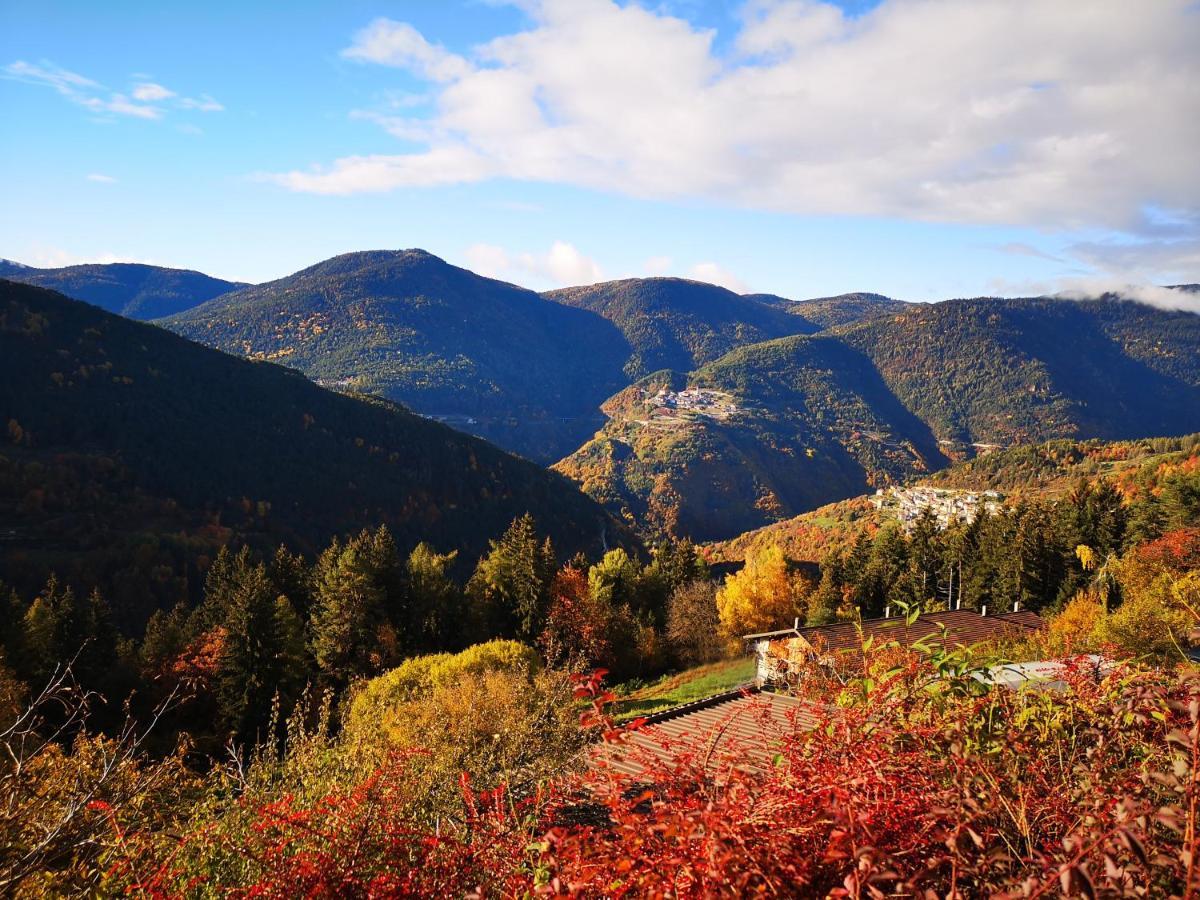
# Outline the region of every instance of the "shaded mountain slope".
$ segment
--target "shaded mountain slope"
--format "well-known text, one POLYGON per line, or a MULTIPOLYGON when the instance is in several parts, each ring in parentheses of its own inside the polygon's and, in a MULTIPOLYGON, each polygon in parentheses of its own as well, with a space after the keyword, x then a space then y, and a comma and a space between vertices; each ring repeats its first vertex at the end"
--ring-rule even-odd
POLYGON ((601 509, 562 477, 473 438, 380 400, 343 395, 323 389, 293 370, 218 353, 158 328, 129 321, 46 290, 0 281, 0 421, 7 429, 0 451, 0 575, 11 581, 53 570, 110 589, 120 614, 135 619, 155 603, 171 603, 197 586, 185 565, 205 549, 236 538, 268 544, 282 540, 311 551, 347 530, 386 522, 404 547, 426 539, 441 550, 460 549, 467 564, 516 516, 530 510, 563 553, 600 550, 627 537, 601 509))
POLYGON ((421 250, 358 252, 336 257, 277 281, 232 293, 161 323, 183 335, 232 353, 281 361, 320 381, 402 402, 424 415, 437 417, 535 459, 549 461, 571 450, 600 424, 599 403, 625 383, 620 370, 629 348, 615 328, 595 315, 547 301, 533 292, 457 268, 421 250))

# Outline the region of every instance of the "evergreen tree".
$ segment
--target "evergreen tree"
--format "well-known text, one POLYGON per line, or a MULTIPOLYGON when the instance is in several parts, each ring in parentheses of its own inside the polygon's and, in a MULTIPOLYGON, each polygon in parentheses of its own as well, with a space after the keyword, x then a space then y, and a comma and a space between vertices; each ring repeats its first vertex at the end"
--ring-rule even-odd
POLYGON ((273 612, 273 625, 277 649, 278 689, 285 718, 301 694, 308 680, 310 665, 304 623, 287 596, 280 594, 275 601, 273 612))
POLYGON ((549 540, 540 541, 532 515, 525 514, 514 521, 499 540, 491 542, 489 552, 479 562, 468 584, 468 594, 473 603, 477 626, 486 637, 505 636, 532 642, 541 633, 550 599, 550 589, 556 570, 556 560, 549 540))
POLYGON ((181 601, 169 613, 162 610, 155 610, 148 621, 140 649, 140 667, 151 677, 173 658, 183 651, 187 641, 187 626, 189 611, 181 601))
POLYGON ((190 641, 225 622, 233 593, 255 566, 249 546, 244 546, 235 554, 227 545, 221 547, 206 573, 203 601, 192 611, 188 621, 187 636, 190 641))
POLYGON ((354 676, 366 674, 374 670, 373 652, 377 655, 378 628, 384 620, 384 593, 376 580, 370 549, 353 540, 344 547, 338 546, 323 554, 316 573, 314 603, 310 624, 310 650, 319 671, 329 684, 344 685, 354 676))
POLYGON ((461 640, 462 594, 449 574, 458 553, 440 554, 423 541, 412 550, 405 564, 405 589, 407 596, 408 619, 406 626, 411 652, 421 653, 454 648, 461 640))
POLYGON ((241 571, 224 596, 225 617, 223 623, 225 636, 217 671, 217 700, 222 731, 240 740, 249 741, 260 736, 270 717, 272 704, 280 683, 280 643, 276 625, 274 589, 265 567, 260 565, 241 571))
POLYGON ((287 597, 295 611, 302 621, 307 619, 312 605, 312 574, 308 563, 303 556, 290 552, 286 546, 280 545, 273 556, 268 569, 269 575, 277 591, 287 597))

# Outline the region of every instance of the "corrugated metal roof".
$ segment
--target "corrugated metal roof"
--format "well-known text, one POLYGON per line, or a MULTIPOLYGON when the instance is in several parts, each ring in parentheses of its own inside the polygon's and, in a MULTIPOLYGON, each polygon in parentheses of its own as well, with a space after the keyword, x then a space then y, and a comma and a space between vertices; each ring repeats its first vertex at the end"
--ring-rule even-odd
POLYGON ((712 772, 730 765, 754 769, 768 767, 788 735, 800 730, 810 730, 824 720, 826 712, 816 705, 790 696, 760 691, 750 685, 738 691, 718 695, 648 717, 642 728, 627 733, 624 742, 597 747, 592 756, 592 769, 609 771, 626 776, 641 776, 662 768, 673 769, 682 764, 712 772))
MULTIPOLYGON (((1045 621, 1035 613, 1028 611, 1013 612, 986 616, 972 610, 947 611, 924 613, 911 624, 902 616, 865 620, 861 624, 863 638, 874 637, 877 643, 895 641, 906 646, 921 640, 937 637, 944 625, 946 631, 946 640, 951 645, 971 645, 996 639, 1007 634, 1026 632, 1044 627, 1045 621)), ((840 652, 860 649, 861 644, 857 623, 848 622, 801 628, 795 633, 817 649, 829 652, 840 652)))

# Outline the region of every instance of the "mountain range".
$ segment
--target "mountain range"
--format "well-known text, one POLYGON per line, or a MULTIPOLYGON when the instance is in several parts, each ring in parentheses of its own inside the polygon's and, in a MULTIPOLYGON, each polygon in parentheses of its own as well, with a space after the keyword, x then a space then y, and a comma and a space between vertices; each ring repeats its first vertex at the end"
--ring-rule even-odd
POLYGON ((133 263, 86 264, 57 268, 36 268, 0 259, 0 278, 51 289, 114 313, 138 320, 148 320, 171 315, 246 285, 211 277, 200 272, 133 263))
POLYGON ((291 368, 224 355, 156 327, 114 315, 48 290, 0 280, 0 455, 0 571, 24 590, 36 590, 50 570, 78 584, 101 586, 123 622, 138 622, 155 606, 168 606, 197 588, 196 558, 231 540, 255 543, 267 549, 280 541, 312 553, 337 535, 380 524, 388 525, 402 549, 424 539, 441 551, 457 550, 467 567, 518 516, 528 511, 564 555, 623 545, 636 550, 637 540, 563 477, 476 438, 411 413, 385 400, 325 390, 291 368))
POLYGON ((931 473, 985 445, 1007 446, 1060 438, 1119 439, 1200 431, 1200 315, 1162 310, 1109 295, 1091 300, 973 298, 921 305, 866 292, 796 301, 765 294, 740 295, 714 285, 674 278, 627 279, 539 294, 453 266, 421 250, 347 253, 267 284, 239 288, 158 321, 162 326, 230 353, 283 363, 332 388, 384 397, 556 469, 645 535, 719 540, 879 486, 931 473))
POLYGON ((626 383, 621 370, 630 351, 618 329, 599 316, 545 300, 534 292, 454 267, 421 250, 356 253, 337 257, 278 280, 229 293, 161 322, 167 328, 228 352, 287 363, 327 385, 383 396, 541 462, 553 461, 571 451, 603 423, 598 404, 626 383))

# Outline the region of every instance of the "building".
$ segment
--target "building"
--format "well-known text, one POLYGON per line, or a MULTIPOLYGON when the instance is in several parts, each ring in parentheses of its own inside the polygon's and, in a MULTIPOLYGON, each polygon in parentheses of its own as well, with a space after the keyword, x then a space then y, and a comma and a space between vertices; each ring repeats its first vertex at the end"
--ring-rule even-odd
POLYGON ((620 743, 598 745, 592 753, 589 766, 593 771, 608 772, 621 777, 650 778, 655 771, 673 771, 683 766, 693 773, 705 776, 731 764, 751 770, 767 768, 789 734, 813 730, 832 713, 812 703, 783 694, 762 691, 751 683, 738 689, 699 700, 646 717, 642 726, 629 732, 620 743))
POLYGON ((906 647, 923 640, 940 640, 943 628, 949 646, 970 646, 1024 634, 1043 628, 1046 623, 1036 613, 1024 611, 987 615, 986 607, 983 611, 958 610, 924 613, 910 623, 903 615, 817 626, 801 627, 798 619, 792 628, 744 636, 757 658, 756 679, 759 684, 784 681, 789 673, 811 660, 833 664, 851 661, 838 659, 860 650, 864 639, 873 638, 876 646, 894 642, 906 647))

